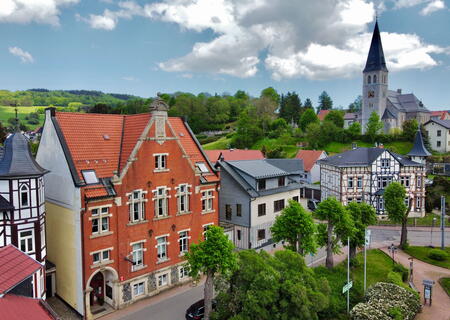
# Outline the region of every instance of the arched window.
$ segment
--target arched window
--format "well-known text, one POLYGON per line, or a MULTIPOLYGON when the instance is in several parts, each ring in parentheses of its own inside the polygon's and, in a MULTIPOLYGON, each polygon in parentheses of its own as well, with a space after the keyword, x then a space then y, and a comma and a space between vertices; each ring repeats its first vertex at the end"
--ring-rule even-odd
POLYGON ((29 191, 27 186, 26 185, 22 185, 20 188, 20 199, 21 207, 25 207, 29 206, 29 191))
POLYGON ((376 75, 373 75, 373 83, 377 83, 377 79, 376 75))
POLYGON ((367 82, 369 83, 367 84, 371 84, 371 77, 369 74, 368 78, 367 82))

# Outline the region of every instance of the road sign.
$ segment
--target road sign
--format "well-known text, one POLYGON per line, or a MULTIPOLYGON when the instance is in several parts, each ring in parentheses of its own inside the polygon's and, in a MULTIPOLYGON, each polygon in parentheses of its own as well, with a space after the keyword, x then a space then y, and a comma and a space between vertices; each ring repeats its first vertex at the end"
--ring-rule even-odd
POLYGON ((431 280, 425 280, 427 279, 423 280, 423 285, 426 286, 430 286, 430 287, 434 285, 435 281, 431 280))
POLYGON ((350 282, 343 286, 343 290, 342 293, 344 293, 348 291, 348 290, 352 288, 353 283, 351 280, 350 282))
POLYGON ((365 240, 365 245, 368 246, 370 245, 371 232, 372 231, 368 229, 367 231, 366 229, 365 240))

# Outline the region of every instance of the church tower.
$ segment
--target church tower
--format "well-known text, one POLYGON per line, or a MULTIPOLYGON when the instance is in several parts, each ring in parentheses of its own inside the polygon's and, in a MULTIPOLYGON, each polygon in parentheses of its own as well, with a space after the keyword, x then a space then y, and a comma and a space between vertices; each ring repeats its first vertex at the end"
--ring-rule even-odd
POLYGON ((363 134, 366 130, 366 125, 371 114, 375 112, 379 115, 380 119, 382 118, 386 107, 388 84, 388 70, 386 66, 378 24, 377 20, 374 29, 370 48, 365 68, 363 71, 362 114, 362 128, 363 134))

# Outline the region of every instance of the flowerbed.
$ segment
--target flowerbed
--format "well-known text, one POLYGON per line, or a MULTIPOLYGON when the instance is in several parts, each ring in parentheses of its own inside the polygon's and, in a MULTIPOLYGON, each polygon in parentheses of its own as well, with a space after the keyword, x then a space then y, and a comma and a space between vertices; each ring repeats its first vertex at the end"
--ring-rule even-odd
POLYGON ((366 302, 357 304, 351 311, 350 314, 351 319, 356 320, 384 320, 399 319, 412 320, 421 309, 420 300, 418 295, 397 285, 390 283, 379 282, 370 288, 368 290, 365 297, 366 302))

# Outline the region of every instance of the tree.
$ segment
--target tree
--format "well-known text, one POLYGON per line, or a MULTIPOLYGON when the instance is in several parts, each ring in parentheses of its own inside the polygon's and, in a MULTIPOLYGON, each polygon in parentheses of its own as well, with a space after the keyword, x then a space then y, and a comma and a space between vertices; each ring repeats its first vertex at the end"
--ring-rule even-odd
POLYGON ((280 96, 277 92, 273 87, 269 87, 267 88, 262 90, 260 95, 261 99, 263 97, 267 97, 269 98, 278 105, 280 102, 280 96))
POLYGON ((206 274, 206 280, 204 290, 205 320, 209 320, 210 314, 212 310, 213 286, 214 278, 217 273, 224 274, 233 271, 236 265, 236 257, 233 248, 234 248, 233 244, 224 233, 222 228, 217 226, 210 226, 205 234, 205 240, 197 244, 192 244, 188 253, 186 253, 186 257, 191 276, 195 279, 199 279, 200 273, 206 274))
POLYGON ((311 214, 305 211, 303 207, 296 201, 290 200, 288 206, 284 208, 281 214, 276 217, 275 222, 271 228, 273 240, 277 242, 285 240, 284 241, 288 242, 288 248, 298 253, 303 256, 310 253, 315 253, 317 245, 315 240, 316 226, 311 214))
POLYGON ((403 122, 402 127, 403 134, 403 138, 408 141, 413 141, 414 138, 418 130, 418 123, 416 119, 410 119, 412 120, 407 120, 403 122))
POLYGON ((379 117, 377 113, 376 112, 372 112, 366 125, 366 136, 369 138, 370 142, 375 142, 377 136, 379 132, 383 127, 383 123, 381 122, 379 117))
POLYGON ((7 135, 7 132, 5 128, 2 123, 1 121, 0 124, 0 144, 3 144, 6 139, 7 135))
POLYGON ((301 102, 299 97, 297 93, 293 92, 288 92, 284 97, 283 95, 281 100, 279 114, 280 117, 285 119, 288 123, 295 122, 293 123, 298 123, 300 117, 301 109, 301 102))
POLYGON ((346 209, 352 217, 354 224, 355 229, 353 234, 350 240, 350 258, 356 258, 356 248, 364 246, 365 242, 365 231, 368 226, 376 223, 377 219, 375 209, 370 205, 364 202, 360 203, 355 202, 351 202, 347 205, 346 209))
POLYGON ((302 130, 305 131, 308 125, 312 123, 318 123, 320 122, 319 119, 313 109, 309 109, 308 107, 302 114, 300 118, 299 125, 302 130))
POLYGON ((309 109, 313 109, 312 100, 311 102, 310 98, 307 98, 304 103, 303 107, 306 109, 311 108, 309 109))
POLYGON ((401 231, 400 247, 403 248, 407 245, 407 220, 411 207, 413 199, 408 199, 408 207, 405 203, 406 191, 404 186, 397 182, 391 182, 387 187, 384 192, 384 197, 385 209, 387 213, 390 220, 396 223, 401 223, 402 226, 401 231))
POLYGON ((338 128, 343 128, 344 126, 344 115, 342 111, 340 110, 331 110, 325 117, 324 121, 330 121, 334 123, 338 128))
POLYGON ((98 113, 105 114, 109 113, 111 107, 103 103, 96 103, 90 110, 89 108, 89 113, 98 113))
POLYGON ((249 107, 242 112, 239 117, 237 124, 237 128, 236 133, 233 138, 233 146, 237 148, 249 148, 261 138, 263 137, 263 131, 258 122, 256 113, 256 109, 253 107, 249 107))
POLYGON ((214 315, 215 319, 222 320, 247 320, 251 319, 266 320, 285 320, 289 319, 302 320, 318 320, 318 313, 327 308, 329 301, 330 288, 326 279, 315 275, 313 270, 307 267, 302 257, 298 254, 289 250, 276 251, 273 256, 264 251, 245 250, 238 253, 238 268, 228 277, 219 282, 217 300, 217 308, 214 315))
POLYGON ((235 98, 237 99, 248 100, 249 98, 248 94, 244 91, 242 90, 238 90, 234 95, 235 98))
POLYGON ((350 104, 349 105, 348 110, 349 108, 349 112, 356 112, 362 109, 362 97, 360 94, 355 100, 355 101, 350 104))
POLYGON ((347 133, 349 138, 352 139, 357 139, 361 134, 361 125, 358 121, 354 121, 346 130, 347 133))
POLYGON ((334 264, 333 259, 333 253, 339 252, 340 246, 338 241, 345 240, 353 235, 354 229, 354 224, 351 216, 341 203, 336 199, 331 197, 321 202, 316 209, 315 213, 318 218, 322 220, 327 220, 326 224, 320 224, 318 228, 319 237, 318 240, 319 247, 326 245, 326 250, 327 254, 326 259, 326 268, 332 268, 334 264))
POLYGON ((326 91, 324 91, 320 94, 319 99, 318 111, 319 110, 327 110, 332 109, 333 103, 333 102, 331 98, 326 91))
POLYGON ((310 124, 309 124, 306 129, 306 133, 305 138, 307 142, 310 149, 319 149, 321 146, 320 142, 318 138, 320 136, 321 132, 321 126, 318 122, 314 122, 310 124))

